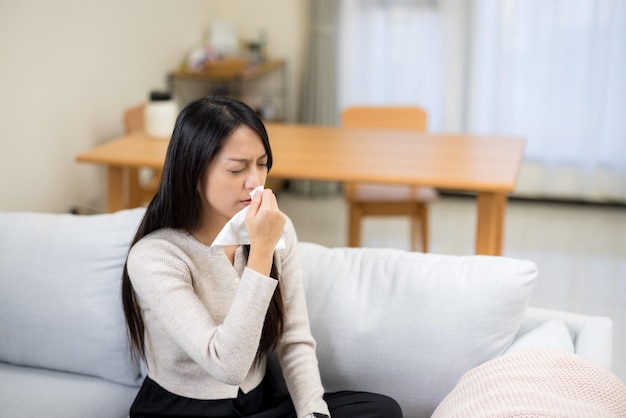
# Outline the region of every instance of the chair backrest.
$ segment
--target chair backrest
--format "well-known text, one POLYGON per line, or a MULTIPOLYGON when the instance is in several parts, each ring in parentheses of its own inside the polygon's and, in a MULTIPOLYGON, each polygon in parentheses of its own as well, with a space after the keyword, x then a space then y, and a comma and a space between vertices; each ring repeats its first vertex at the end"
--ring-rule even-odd
POLYGON ((130 108, 125 111, 123 118, 125 133, 139 132, 144 130, 144 111, 146 104, 142 102, 142 104, 137 105, 130 108))
POLYGON ((341 125, 346 127, 357 128, 386 129, 391 129, 414 130, 425 132, 427 128, 427 113, 424 109, 414 106, 352 106, 343 110, 341 114, 341 125))

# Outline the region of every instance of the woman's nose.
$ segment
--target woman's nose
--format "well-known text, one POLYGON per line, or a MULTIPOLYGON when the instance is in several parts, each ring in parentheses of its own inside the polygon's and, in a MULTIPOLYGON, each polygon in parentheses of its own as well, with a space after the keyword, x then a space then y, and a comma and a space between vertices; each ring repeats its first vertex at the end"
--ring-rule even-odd
POLYGON ((251 189, 251 190, 259 186, 263 185, 261 174, 256 170, 250 170, 250 174, 247 177, 246 182, 246 186, 245 184, 246 189, 251 189))

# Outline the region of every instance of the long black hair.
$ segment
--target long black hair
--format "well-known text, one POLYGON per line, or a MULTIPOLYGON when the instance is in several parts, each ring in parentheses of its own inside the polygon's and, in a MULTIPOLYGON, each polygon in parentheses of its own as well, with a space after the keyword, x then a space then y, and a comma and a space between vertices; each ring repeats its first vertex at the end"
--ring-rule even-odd
MULTIPOLYGON (((142 238, 153 231, 163 228, 173 228, 192 231, 201 225, 202 201, 198 189, 198 183, 203 178, 208 166, 234 130, 243 125, 247 126, 256 132, 261 139, 267 155, 268 172, 272 165, 272 155, 267 132, 261 120, 249 106, 236 100, 223 97, 207 97, 190 102, 178 115, 167 151, 161 179, 157 192, 149 204, 130 247, 142 238)), ((122 302, 133 356, 139 354, 145 361, 144 323, 136 296, 125 264, 122 279, 122 302)), ((259 362, 262 356, 274 348, 281 336, 284 322, 280 280, 267 312, 255 362, 259 362)), ((279 279, 276 267, 273 263, 270 276, 279 279)), ((249 256, 249 247, 245 247, 244 255, 249 256)))

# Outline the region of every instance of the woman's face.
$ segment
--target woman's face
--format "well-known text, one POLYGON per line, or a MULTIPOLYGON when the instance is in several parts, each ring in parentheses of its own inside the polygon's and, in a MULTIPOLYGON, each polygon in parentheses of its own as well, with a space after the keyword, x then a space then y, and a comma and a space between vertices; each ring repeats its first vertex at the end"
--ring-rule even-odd
POLYGON ((267 163, 268 157, 262 141, 258 134, 248 126, 242 125, 234 131, 226 140, 221 150, 209 165, 199 187, 203 202, 203 224, 221 228, 230 218, 245 207, 250 204, 250 192, 257 187, 265 184, 268 171, 267 163))

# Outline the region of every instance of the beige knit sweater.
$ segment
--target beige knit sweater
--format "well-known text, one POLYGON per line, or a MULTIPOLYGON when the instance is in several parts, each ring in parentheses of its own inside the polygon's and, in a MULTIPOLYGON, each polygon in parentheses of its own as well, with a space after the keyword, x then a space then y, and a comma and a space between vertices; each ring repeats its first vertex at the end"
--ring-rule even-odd
MULTIPOLYGON (((262 381, 266 368, 265 358, 258 367, 252 367, 260 338, 266 312, 278 281, 246 267, 241 246, 236 252, 233 266, 221 248, 209 248, 184 230, 162 229, 149 234, 132 247, 128 259, 128 272, 140 304, 146 329, 145 333, 148 375, 161 386, 174 394, 195 399, 217 399, 236 398, 239 387, 246 394, 262 381)), ((292 223, 288 222, 286 228, 286 249, 275 252, 274 258, 280 275, 280 283, 285 309, 284 334, 277 347, 277 353, 289 391, 299 417, 315 412, 327 413, 315 350, 315 342, 310 332, 297 249, 297 239, 292 223)))

